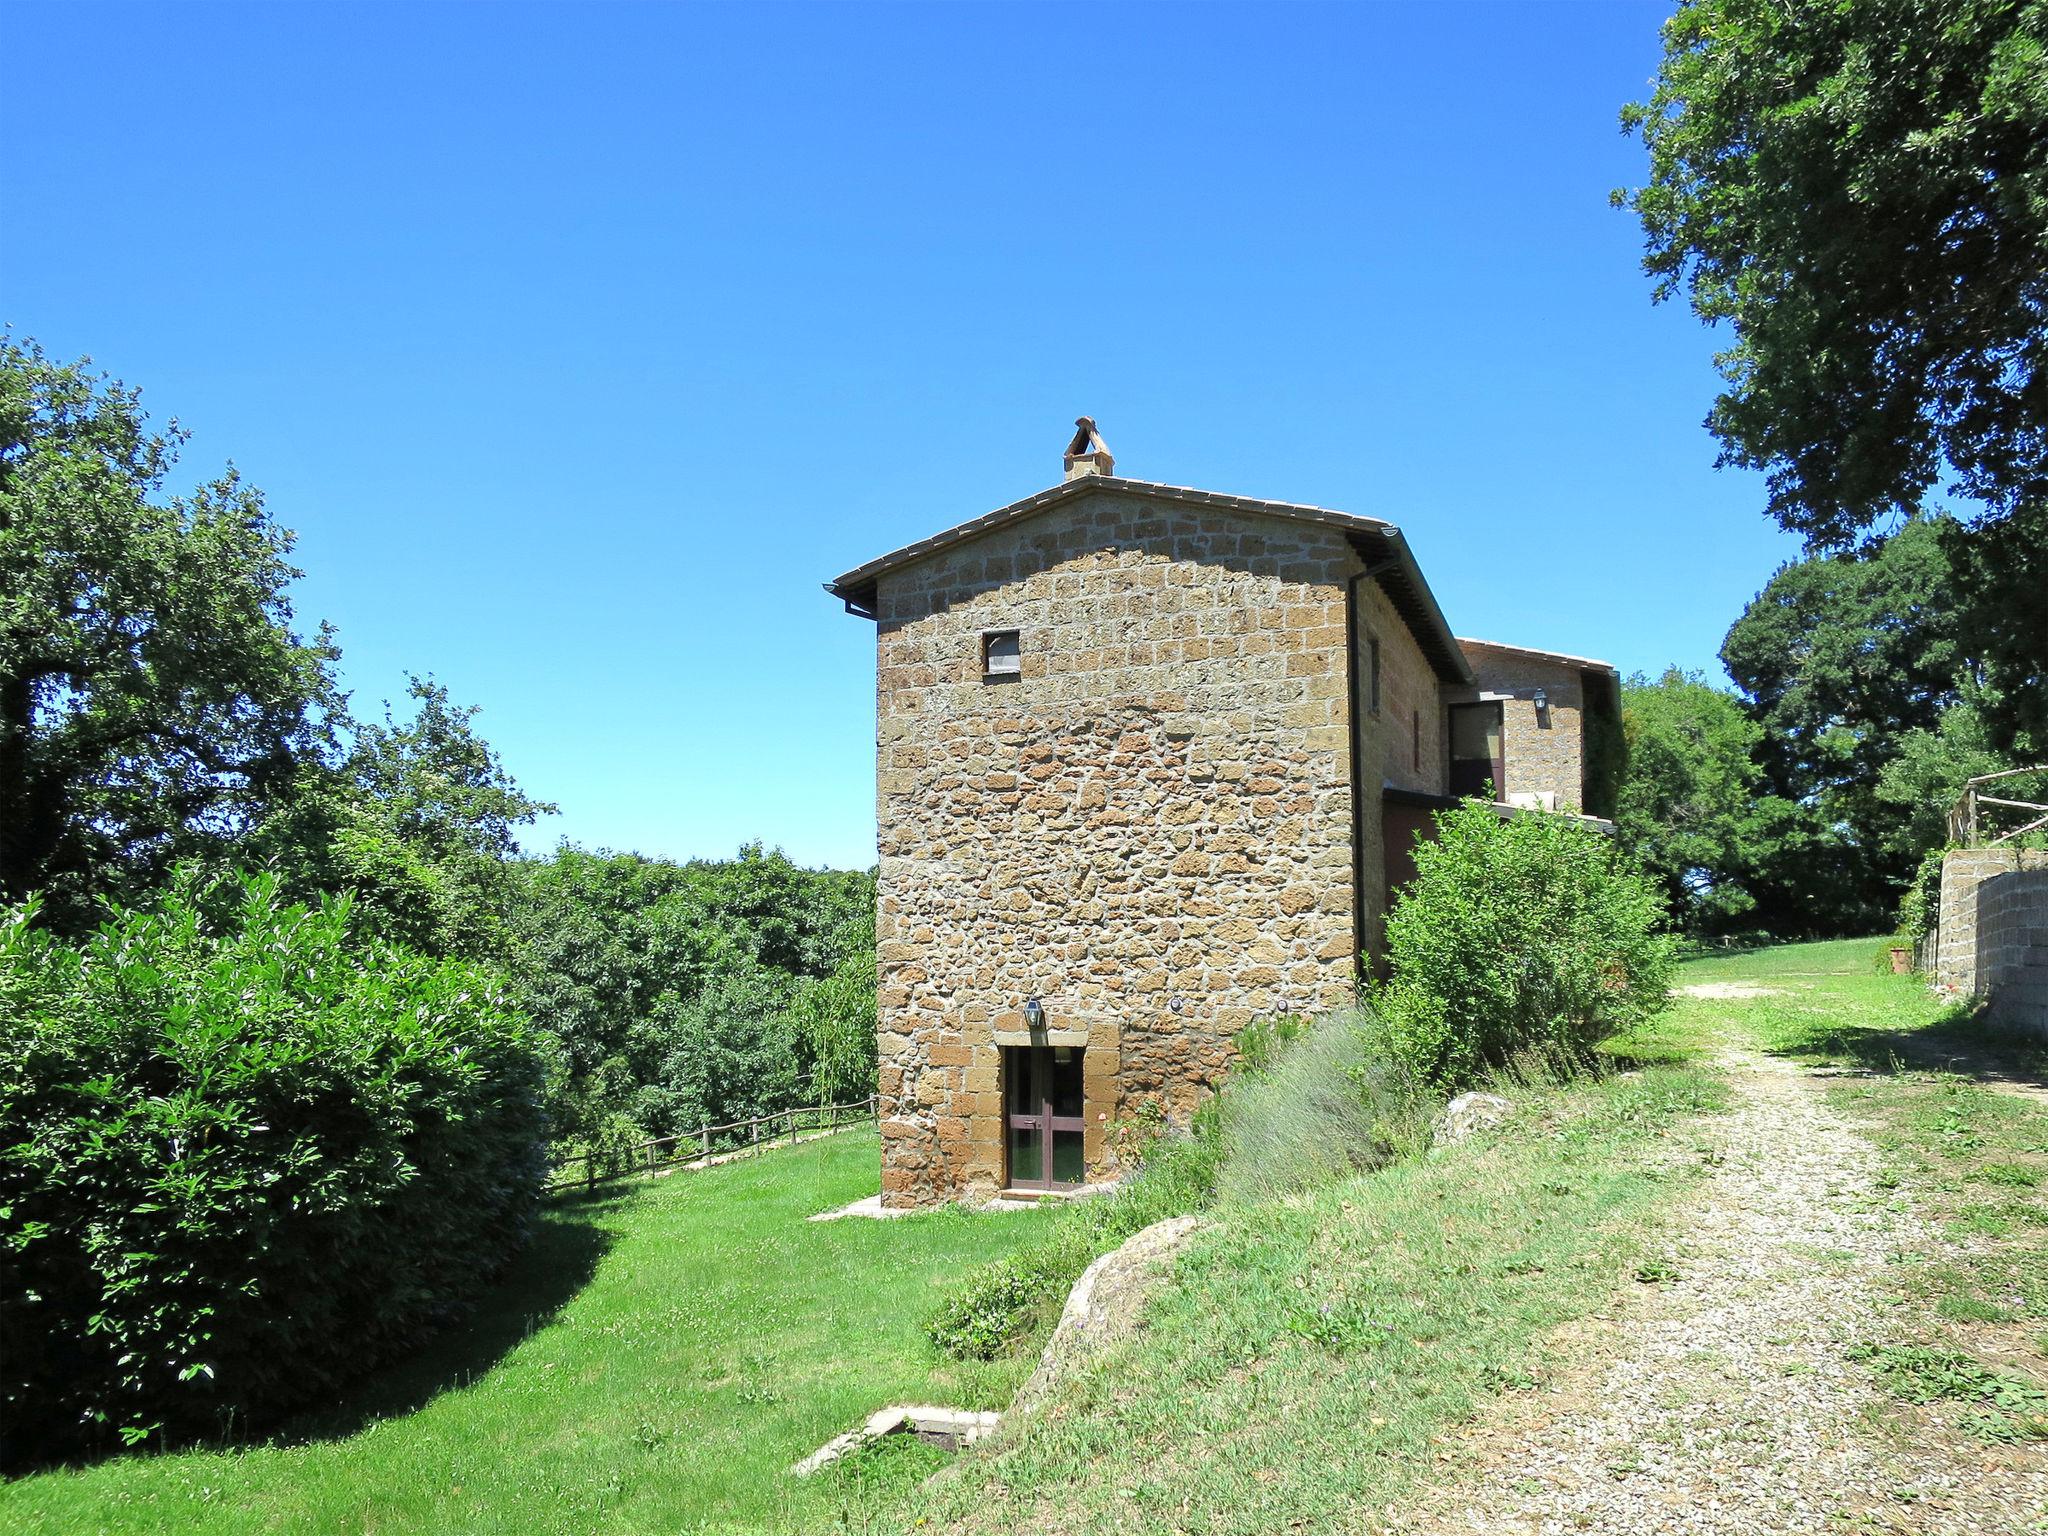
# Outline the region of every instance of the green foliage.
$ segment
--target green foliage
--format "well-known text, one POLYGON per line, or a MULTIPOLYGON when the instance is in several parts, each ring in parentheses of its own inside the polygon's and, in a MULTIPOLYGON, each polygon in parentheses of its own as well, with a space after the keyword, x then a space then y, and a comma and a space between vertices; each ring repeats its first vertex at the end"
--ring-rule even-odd
POLYGON ((844 935, 847 953, 830 975, 806 980, 797 990, 788 1010, 800 1050, 813 1063, 813 1090, 819 1102, 848 1103, 871 1096, 877 1088, 877 965, 873 920, 849 923, 844 935))
POLYGON ((1417 841, 1415 878, 1400 895, 1386 925, 1391 977, 1375 994, 1395 1052, 1416 1077, 1443 1089, 1456 1089, 1530 1051, 1565 1063, 1581 1060, 1606 1036, 1665 1008, 1674 942, 1657 934, 1663 916, 1655 893, 1607 837, 1570 818, 1538 813, 1501 817, 1485 805, 1470 801, 1437 817, 1437 837, 1417 841))
POLYGON ((414 676, 408 687, 414 710, 410 720, 396 720, 387 705, 383 724, 351 723, 349 751, 336 763, 305 763, 284 809, 252 842, 251 851, 287 873, 295 894, 346 893, 355 898, 360 922, 368 929, 417 951, 476 959, 501 959, 510 943, 504 920, 516 887, 510 861, 518 854, 515 829, 557 809, 525 796, 472 724, 476 709, 454 706, 443 686, 414 676))
POLYGON ((539 1057, 526 1025, 488 972, 353 937, 347 901, 288 906, 269 876, 207 887, 181 880, 155 912, 121 910, 76 948, 53 937, 27 904, 0 917, 0 1244, 9 1277, 0 1301, 8 1347, 0 1366, 13 1457, 29 1457, 104 1444, 262 1424, 406 1348, 461 1307, 521 1243, 543 1172, 539 1057))
MULTIPOLYGON (((1888 851, 1903 859, 1923 859, 1928 849, 1939 849, 1948 839, 1947 817, 1962 795, 1967 779, 2019 766, 1993 746, 1982 700, 1988 690, 1968 689, 1958 701, 1943 711, 1934 729, 1914 729, 1900 737, 1894 757, 1879 771, 1873 797, 1895 817, 1888 834, 1888 851)), ((2025 787, 2014 781, 2019 798, 2026 798, 2025 787)))
POLYGON ((1957 617, 2000 692, 2003 741, 2029 731, 2048 747, 2048 690, 2041 686, 2048 630, 2038 598, 2048 576, 2048 248, 2048 11, 2042 0, 1897 0, 1785 6, 1766 0, 1688 0, 1664 28, 1665 56, 1651 96, 1622 114, 1650 154, 1647 185, 1617 197, 1640 215, 1659 300, 1685 293, 1702 320, 1732 325, 1735 343, 1717 359, 1727 385, 1708 418, 1726 461, 1767 472, 1770 515, 1820 548, 1841 548, 1948 493, 1978 505, 1978 526, 1941 535, 1967 576, 1957 617))
POLYGON ((1749 886, 1775 832, 1790 820, 1797 807, 1758 795, 1755 755, 1764 735, 1733 695, 1672 667, 1654 683, 1638 674, 1623 688, 1623 719, 1628 745, 1628 766, 1615 817, 1622 845, 1656 884, 1675 920, 1689 933, 1726 932, 1756 907, 1749 886))
POLYGON ((615 1114, 628 1114, 651 1135, 666 1135, 797 1105, 864 1097, 874 1075, 874 885, 868 873, 807 870, 755 844, 730 861, 681 864, 568 848, 518 866, 508 920, 512 975, 527 1010, 562 1044, 561 1074, 550 1094, 558 1134, 577 1141, 615 1114))
POLYGON ((78 366, 52 363, 36 345, 0 333, 0 903, 43 893, 44 919, 74 933, 88 926, 103 899, 132 899, 156 887, 182 858, 222 859, 278 802, 303 762, 324 752, 338 701, 328 670, 337 653, 324 631, 310 643, 292 632, 290 534, 270 520, 260 494, 230 471, 183 498, 161 498, 184 434, 150 432, 136 393, 78 366))
POLYGON ((1941 874, 1947 848, 1945 844, 1931 849, 1924 855, 1918 870, 1901 901, 1896 936, 1906 944, 1916 944, 1927 936, 1937 925, 1939 915, 1941 874))
POLYGON ((1665 26, 1665 56, 1650 99, 1623 112, 1649 152, 1649 183, 1622 198, 1641 217, 1660 300, 1686 292, 1701 319, 1734 327, 1735 345, 1718 360, 1728 385, 1709 418, 1729 461, 1769 472, 1772 514, 1789 528, 1833 546, 1919 502, 1948 470, 1961 493, 2002 514, 2038 491, 2048 471, 2048 355, 2039 344, 2048 301, 2048 194, 2048 7, 2035 0, 1955 0, 1938 7, 1901 0, 1786 7, 1763 0, 1688 0, 1665 26))
POLYGON ((1957 617, 1963 595, 1943 539, 1947 520, 1915 518, 1888 539, 1862 552, 1804 559, 1783 566, 1727 633, 1721 655, 1764 733, 1756 749, 1766 792, 1799 808, 1804 822, 1783 847, 1764 845, 1753 881, 1763 922, 1778 932, 1810 931, 1814 913, 1833 919, 1835 932, 1867 932, 1884 922, 1920 854, 1943 837, 1943 817, 1964 777, 2005 764, 1986 723, 1985 706, 1996 698, 1960 641, 1957 617))

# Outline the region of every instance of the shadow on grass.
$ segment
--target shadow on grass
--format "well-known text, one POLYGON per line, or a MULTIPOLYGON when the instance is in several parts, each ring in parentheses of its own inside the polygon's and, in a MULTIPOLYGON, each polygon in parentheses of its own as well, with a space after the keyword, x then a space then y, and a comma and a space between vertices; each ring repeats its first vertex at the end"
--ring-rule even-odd
POLYGON ((381 1420, 411 1415, 445 1392, 466 1387, 488 1373, 523 1340, 546 1325, 589 1283, 613 1241, 613 1234, 593 1219, 628 1201, 633 1191, 599 1191, 593 1194, 557 1198, 537 1218, 533 1239, 465 1318, 429 1340, 407 1358, 373 1372, 353 1387, 343 1402, 330 1408, 303 1411, 269 1434, 251 1437, 264 1444, 295 1446, 348 1437, 381 1420))
POLYGON ((1977 1007, 1959 1003, 1918 1028, 1900 1029, 1816 1021, 1799 1034, 1770 1047, 1770 1055, 1844 1066, 1874 1074, 1893 1074, 1903 1071, 1940 1072, 1976 1081, 2048 1094, 2048 1053, 2039 1042, 1986 1022, 1977 1007))

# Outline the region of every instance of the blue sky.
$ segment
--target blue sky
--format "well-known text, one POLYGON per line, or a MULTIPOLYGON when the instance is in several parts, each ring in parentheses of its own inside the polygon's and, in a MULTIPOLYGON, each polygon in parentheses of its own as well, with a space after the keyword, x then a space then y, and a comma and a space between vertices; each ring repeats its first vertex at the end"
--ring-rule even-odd
POLYGON ((1610 658, 1624 669, 1709 668, 1726 627, 1794 545, 1763 519, 1757 478, 1711 467, 1712 336, 1677 305, 1652 308, 1636 224, 1606 202, 1641 166, 1615 115, 1654 71, 1663 5, 1145 6, 32 5, 0 12, 9 86, 0 96, 0 318, 65 357, 86 353, 192 429, 187 471, 236 462, 299 537, 301 617, 336 622, 358 704, 401 696, 409 668, 448 683, 529 790, 563 807, 528 839, 715 857, 757 837, 807 863, 872 861, 873 627, 841 613, 819 582, 878 553, 1053 483, 1074 416, 1095 414, 1124 474, 1368 513, 1401 523, 1458 632, 1610 658))

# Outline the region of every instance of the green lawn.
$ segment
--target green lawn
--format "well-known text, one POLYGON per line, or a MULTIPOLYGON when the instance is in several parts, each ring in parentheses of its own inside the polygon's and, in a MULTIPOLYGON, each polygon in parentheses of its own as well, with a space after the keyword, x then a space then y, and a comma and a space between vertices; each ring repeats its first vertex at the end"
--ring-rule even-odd
POLYGON ((2048 1100, 2043 1043, 1974 1022, 1968 1010, 1933 996, 1924 977, 1879 974, 1871 963, 1881 941, 1784 946, 1685 966, 1680 984, 1715 982, 1753 985, 1758 997, 1686 1000, 1676 1018, 1693 1024, 1663 1025, 1663 1043, 1714 1038, 1823 1069, 1826 1099, 1876 1144, 1887 1166, 1872 1199, 1910 1207, 1931 1224, 1932 1239, 1897 1254, 1890 1275, 1895 1295, 1915 1322, 1912 1342, 1878 1353, 1879 1377, 1906 1403, 1949 1399, 1955 1424, 1980 1438, 2001 1442, 2048 1438, 2048 1100))
POLYGON ((1008 1535, 1014 1531, 1266 1536, 1269 1532, 1372 1529, 1363 1519, 1431 1473, 1440 1437, 1494 1394, 1536 1385, 1540 1342, 1561 1323, 1598 1309, 1660 1251, 1659 1219, 1694 1187, 1711 1142, 1690 1126, 1724 1102, 1720 1077, 1700 1067, 1656 1066, 1639 1072, 1557 1086, 1511 1086, 1519 1108, 1502 1131, 1281 1202, 1221 1208, 1218 1224, 1196 1239, 1151 1307, 1146 1331, 1053 1401, 1022 1435, 990 1455, 971 1455, 927 1486, 915 1507, 929 1527, 1008 1535))
POLYGON ((904 1401, 1003 1406, 1027 1363, 969 1367, 941 1359, 919 1332, 939 1287, 963 1269, 1009 1251, 1040 1224, 1038 1213, 980 1215, 951 1211, 893 1221, 805 1222, 804 1217, 874 1192, 879 1148, 873 1133, 855 1133, 549 1212, 537 1242, 474 1322, 406 1368, 378 1379, 343 1410, 267 1445, 112 1459, 87 1468, 40 1473, 0 1487, 0 1527, 10 1532, 350 1533, 741 1532, 862 1527, 920 1465, 915 1458, 870 1458, 880 1489, 847 1478, 791 1479, 786 1466, 882 1405, 904 1401))

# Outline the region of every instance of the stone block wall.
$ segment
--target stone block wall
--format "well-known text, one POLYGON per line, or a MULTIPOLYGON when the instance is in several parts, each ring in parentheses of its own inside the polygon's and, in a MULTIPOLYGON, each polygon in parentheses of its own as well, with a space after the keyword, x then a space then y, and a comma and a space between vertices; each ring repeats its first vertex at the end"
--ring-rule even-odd
POLYGON ((1585 761, 1585 668, 1572 661, 1461 638, 1460 644, 1476 676, 1476 692, 1454 696, 1459 700, 1495 697, 1501 700, 1506 784, 1495 788, 1500 799, 1512 802, 1514 795, 1555 793, 1558 809, 1583 810, 1585 761), (1545 693, 1547 709, 1539 714, 1532 697, 1539 688, 1545 693))
POLYGON ((1417 823, 1398 814, 1389 819, 1380 800, 1386 786, 1434 795, 1446 793, 1448 777, 1448 721, 1441 680, 1388 598, 1375 582, 1358 586, 1356 626, 1360 654, 1353 662, 1364 676, 1371 638, 1380 642, 1381 676, 1380 712, 1372 716, 1367 701, 1360 701, 1358 771, 1363 811, 1358 842, 1363 951, 1369 961, 1378 962, 1384 955, 1384 923, 1389 902, 1387 838, 1414 837, 1417 823))
POLYGON ((1983 848, 1951 851, 1943 860, 1939 919, 1935 937, 1935 972, 1938 983, 1986 1000, 1990 1017, 2048 1036, 2048 851, 1983 848))
POLYGON ((1258 1015, 1319 1010, 1348 1002, 1355 978, 1346 583, 1361 565, 1336 528, 1107 493, 1088 496, 883 575, 877 587, 880 1032, 885 1204, 900 1207, 990 1193, 1004 1180, 1000 1046, 1030 1040, 1082 1046, 1090 1175, 1107 1171, 1106 1125, 1146 1096, 1181 1118, 1229 1066, 1235 1034, 1258 1015), (997 682, 983 677, 983 635, 1010 629, 1020 632, 1019 675, 997 682), (1042 1036, 1024 1035, 1022 1004, 1036 995, 1046 1011, 1042 1036))

